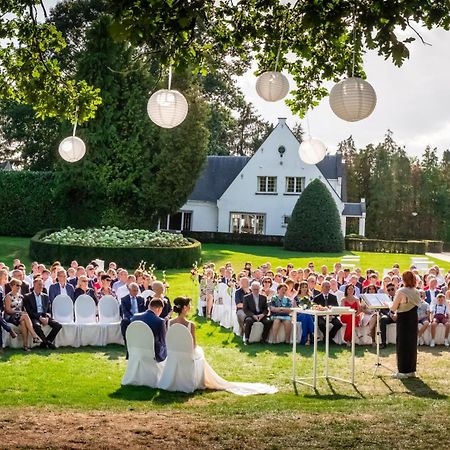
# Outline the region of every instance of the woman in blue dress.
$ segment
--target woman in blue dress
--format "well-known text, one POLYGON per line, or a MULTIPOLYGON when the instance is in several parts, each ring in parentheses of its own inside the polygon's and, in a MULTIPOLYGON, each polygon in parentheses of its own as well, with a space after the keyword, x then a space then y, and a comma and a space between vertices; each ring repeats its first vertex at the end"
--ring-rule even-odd
POLYGON ((290 314, 292 306, 292 301, 285 295, 289 287, 284 283, 280 283, 277 288, 277 294, 273 295, 270 305, 271 316, 273 321, 272 329, 273 335, 273 341, 276 342, 278 334, 278 330, 282 322, 284 324, 285 334, 285 343, 290 343, 291 329, 291 321, 290 314))
MULTIPOLYGON (((301 313, 297 313, 297 322, 300 322, 302 325, 302 334, 300 342, 301 345, 310 345, 314 332, 314 323, 313 316, 307 314, 301 313)), ((299 292, 297 298, 297 306, 305 309, 309 309, 312 307, 313 303, 309 295, 308 283, 305 281, 300 283, 299 288, 299 292)))

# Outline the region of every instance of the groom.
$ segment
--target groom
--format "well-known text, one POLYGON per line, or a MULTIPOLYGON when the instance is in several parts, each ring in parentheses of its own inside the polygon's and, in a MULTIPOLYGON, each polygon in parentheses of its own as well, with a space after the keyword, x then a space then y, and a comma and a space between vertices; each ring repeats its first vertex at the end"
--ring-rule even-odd
POLYGON ((164 361, 167 356, 167 350, 165 338, 166 334, 166 327, 165 320, 159 317, 163 310, 163 301, 159 299, 154 299, 150 301, 148 310, 142 313, 137 313, 131 318, 131 322, 137 321, 141 321, 147 324, 154 334, 154 342, 155 360, 158 362, 164 361))

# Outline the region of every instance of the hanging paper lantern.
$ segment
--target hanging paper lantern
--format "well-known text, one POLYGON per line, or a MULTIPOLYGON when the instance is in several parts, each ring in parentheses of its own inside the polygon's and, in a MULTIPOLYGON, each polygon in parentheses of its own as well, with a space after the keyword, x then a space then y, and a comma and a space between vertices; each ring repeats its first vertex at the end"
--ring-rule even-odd
POLYGON ((316 164, 323 160, 326 154, 326 146, 321 141, 317 139, 310 138, 304 140, 301 144, 299 148, 299 158, 307 164, 316 164))
POLYGON ((280 100, 284 98, 289 92, 289 83, 286 77, 282 73, 274 71, 270 71, 262 73, 257 79, 256 84, 256 90, 259 96, 265 100, 271 102, 275 102, 280 100))
POLYGON ((76 162, 82 159, 86 151, 86 147, 84 142, 79 137, 75 136, 70 136, 61 141, 59 147, 59 151, 58 149, 60 155, 65 161, 70 162, 76 162))
POLYGON ((150 118, 156 125, 165 128, 174 128, 183 122, 186 117, 188 110, 188 104, 186 99, 179 91, 168 89, 162 89, 152 94, 147 105, 147 111, 150 118))
POLYGON ((330 93, 329 100, 331 108, 338 117, 349 122, 353 122, 361 120, 369 116, 373 111, 376 105, 377 100, 375 91, 371 85, 366 81, 357 77, 350 77, 334 85, 330 93))

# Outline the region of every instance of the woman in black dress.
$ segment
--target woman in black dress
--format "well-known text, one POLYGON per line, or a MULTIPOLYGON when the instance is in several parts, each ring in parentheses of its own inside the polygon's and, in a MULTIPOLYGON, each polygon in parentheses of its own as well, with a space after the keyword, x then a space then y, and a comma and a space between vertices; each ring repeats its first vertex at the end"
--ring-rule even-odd
POLYGON ((402 275, 403 283, 403 287, 396 292, 391 310, 397 312, 397 331, 396 344, 398 372, 393 376, 399 379, 412 377, 416 377, 417 351, 418 319, 417 314, 417 306, 420 301, 420 295, 418 290, 416 289, 417 279, 414 273, 410 271, 405 271, 402 275))

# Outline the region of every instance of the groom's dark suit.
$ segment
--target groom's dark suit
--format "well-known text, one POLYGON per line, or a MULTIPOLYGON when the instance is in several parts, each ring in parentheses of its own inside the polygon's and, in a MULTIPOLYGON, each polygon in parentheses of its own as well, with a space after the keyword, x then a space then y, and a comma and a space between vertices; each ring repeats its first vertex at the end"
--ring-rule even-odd
MULTIPOLYGON (((339 306, 337 298, 335 295, 330 293, 326 294, 321 293, 313 298, 313 302, 318 305, 325 307, 339 306)), ((333 340, 339 330, 342 326, 342 323, 337 316, 330 316, 330 323, 332 324, 332 328, 329 332, 329 339, 333 340)), ((326 329, 326 319, 320 315, 318 318, 318 325, 320 330, 323 334, 325 339, 326 329)))
POLYGON ((263 318, 258 321, 263 324, 263 328, 262 341, 266 341, 269 333, 272 322, 268 316, 269 312, 267 297, 263 295, 259 294, 257 297, 257 302, 255 302, 253 292, 249 294, 244 296, 243 301, 243 309, 246 316, 244 320, 244 335, 246 340, 248 340, 250 336, 252 326, 256 321, 253 317, 259 315, 264 314, 263 318))
POLYGON ((42 311, 38 312, 36 296, 35 292, 31 292, 25 295, 23 301, 23 306, 31 320, 34 329, 36 333, 41 339, 44 344, 52 344, 62 327, 61 324, 52 318, 50 301, 48 295, 43 293, 40 294, 42 307, 42 311), (46 337, 42 329, 42 324, 39 318, 48 318, 48 324, 51 328, 50 333, 46 337))
POLYGON ((167 350, 165 338, 166 334, 166 329, 165 320, 159 317, 151 310, 144 311, 146 312, 136 314, 131 318, 130 322, 141 321, 145 323, 149 326, 153 333, 154 337, 154 342, 155 360, 158 362, 165 360, 167 356, 167 350))

